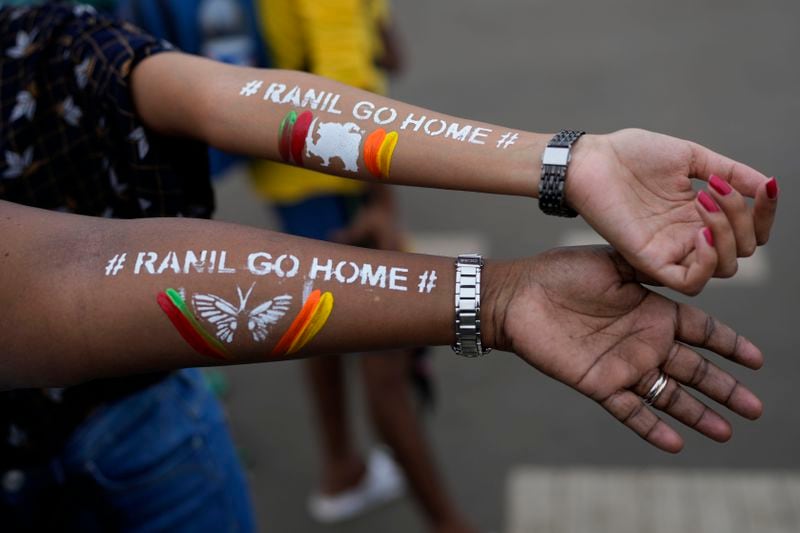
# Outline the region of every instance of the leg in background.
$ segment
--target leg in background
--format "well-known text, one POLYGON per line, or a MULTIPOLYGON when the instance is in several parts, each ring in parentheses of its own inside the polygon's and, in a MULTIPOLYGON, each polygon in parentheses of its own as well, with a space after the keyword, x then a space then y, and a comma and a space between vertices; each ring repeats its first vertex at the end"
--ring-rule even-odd
POLYGON ((408 481, 417 500, 423 509, 434 531, 441 533, 457 533, 474 531, 448 494, 438 473, 419 418, 417 414, 408 376, 412 357, 411 352, 393 351, 366 355, 361 358, 366 395, 373 423, 382 440, 391 448, 408 481))
POLYGON ((363 457, 355 450, 347 407, 346 380, 341 356, 335 355, 309 359, 304 362, 311 397, 316 415, 321 447, 322 471, 321 492, 328 495, 338 493, 357 485, 364 477, 366 469, 363 457))

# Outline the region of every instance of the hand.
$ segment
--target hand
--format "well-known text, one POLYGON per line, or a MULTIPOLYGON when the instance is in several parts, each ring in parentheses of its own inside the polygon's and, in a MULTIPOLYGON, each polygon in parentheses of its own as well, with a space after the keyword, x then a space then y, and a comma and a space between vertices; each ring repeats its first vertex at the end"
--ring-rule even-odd
POLYGON ((567 200, 584 218, 638 270, 657 282, 687 294, 697 294, 711 276, 730 277, 737 271, 737 257, 751 256, 757 246, 767 242, 777 206, 777 183, 755 170, 691 142, 642 130, 629 129, 602 136, 585 136, 575 146, 567 181, 567 200), (710 229, 718 257, 697 255, 695 236, 704 226, 710 229), (691 177, 711 181, 705 198, 699 198, 692 188, 691 177), (742 196, 755 198, 754 208, 750 209, 742 196), (711 211, 702 205, 709 204, 708 195, 712 197, 711 211))
POLYGON ((707 349, 754 370, 763 364, 763 355, 752 343, 698 308, 672 301, 641 286, 636 280, 637 272, 609 247, 584 247, 553 250, 530 260, 488 264, 485 313, 483 319, 487 345, 513 352, 547 375, 570 386, 599 403, 614 416, 650 443, 665 451, 679 452, 683 445, 682 437, 641 401, 663 370, 670 378, 665 390, 656 399, 654 407, 708 437, 721 442, 731 438, 731 426, 722 416, 687 392, 687 387, 693 388, 736 413, 750 419, 758 418, 763 410, 760 400, 732 376, 696 352, 690 346, 707 349))

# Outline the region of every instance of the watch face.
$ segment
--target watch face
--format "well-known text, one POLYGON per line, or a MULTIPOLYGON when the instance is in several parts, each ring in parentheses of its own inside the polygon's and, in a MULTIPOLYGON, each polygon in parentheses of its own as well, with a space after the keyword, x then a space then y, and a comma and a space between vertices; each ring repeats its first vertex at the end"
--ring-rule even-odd
POLYGON ((565 146, 547 146, 543 152, 542 163, 543 165, 558 166, 566 166, 569 160, 570 148, 565 146))
POLYGON ((458 261, 460 264, 477 265, 482 265, 482 258, 474 256, 459 256, 458 261))

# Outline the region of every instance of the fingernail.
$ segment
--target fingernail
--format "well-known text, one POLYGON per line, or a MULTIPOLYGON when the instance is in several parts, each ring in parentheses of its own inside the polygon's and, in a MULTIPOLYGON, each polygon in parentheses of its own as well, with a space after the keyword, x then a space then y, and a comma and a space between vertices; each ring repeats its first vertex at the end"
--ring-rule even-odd
POLYGON ((710 229, 711 228, 705 227, 702 232, 705 239, 709 245, 713 247, 714 245, 714 240, 713 235, 710 229))
POLYGON ((723 196, 728 194, 732 191, 732 187, 725 181, 715 175, 711 175, 709 179, 709 185, 717 192, 723 196))
POLYGON ((777 182, 775 177, 771 177, 767 182, 766 186, 766 190, 768 198, 772 200, 776 199, 778 195, 778 189, 777 182))
POLYGON ((700 191, 698 195, 698 200, 701 204, 707 211, 711 213, 715 213, 720 211, 719 207, 713 199, 708 193, 704 191, 700 191))

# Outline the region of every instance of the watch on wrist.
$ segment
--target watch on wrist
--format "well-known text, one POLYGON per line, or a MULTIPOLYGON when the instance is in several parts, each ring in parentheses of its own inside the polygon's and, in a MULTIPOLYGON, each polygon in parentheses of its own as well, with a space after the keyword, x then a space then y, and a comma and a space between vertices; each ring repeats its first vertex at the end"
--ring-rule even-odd
POLYGON ((574 144, 585 132, 574 130, 562 130, 549 141, 543 153, 541 175, 539 185, 539 207, 545 214, 564 217, 576 217, 577 213, 566 204, 565 193, 567 167, 571 157, 571 149, 574 144))
POLYGON ((480 300, 481 280, 481 275, 483 264, 483 256, 476 254, 461 254, 455 262, 456 271, 455 282, 455 334, 456 340, 452 347, 454 353, 467 357, 480 357, 490 352, 492 348, 483 348, 481 340, 480 300))

